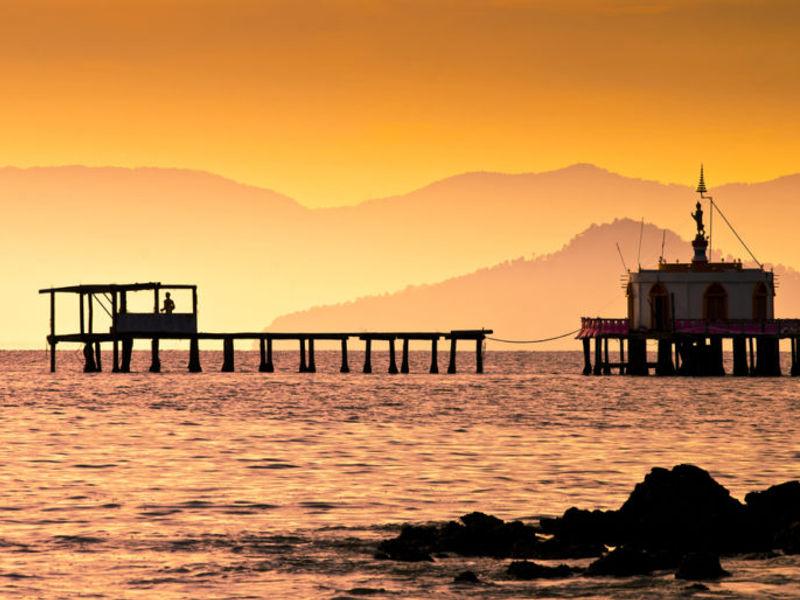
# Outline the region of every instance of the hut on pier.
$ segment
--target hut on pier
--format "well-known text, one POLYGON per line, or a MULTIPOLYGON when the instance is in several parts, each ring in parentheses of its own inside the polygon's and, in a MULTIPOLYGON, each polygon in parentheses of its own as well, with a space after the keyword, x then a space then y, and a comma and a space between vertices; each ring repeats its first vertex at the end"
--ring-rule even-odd
POLYGON ((741 241, 740 237, 712 197, 708 196, 702 166, 697 191, 701 195, 692 215, 696 227, 691 261, 667 263, 662 256, 657 266, 627 272, 627 318, 584 318, 578 338, 584 340, 584 374, 609 374, 613 369, 630 374, 648 374, 651 368, 659 375, 724 375, 723 342, 731 339, 733 355, 733 375, 781 375, 779 344, 781 338, 790 338, 792 351, 792 374, 800 374, 798 366, 798 340, 800 321, 791 319, 775 320, 775 277, 750 253, 754 265, 746 268, 741 260, 712 262, 708 254, 713 231, 706 232, 703 205, 707 201, 711 227, 714 214, 718 214, 741 241), (609 341, 613 339, 619 339, 620 359, 612 362, 609 355, 609 341), (648 362, 647 340, 657 343, 656 362, 648 362), (593 366, 590 345, 593 339, 595 344, 593 366))

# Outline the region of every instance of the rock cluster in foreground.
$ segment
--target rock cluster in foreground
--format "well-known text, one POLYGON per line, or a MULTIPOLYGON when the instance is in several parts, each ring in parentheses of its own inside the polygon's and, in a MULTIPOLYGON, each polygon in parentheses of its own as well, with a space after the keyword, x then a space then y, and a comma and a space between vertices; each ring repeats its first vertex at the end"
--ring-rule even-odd
POLYGON ((654 468, 634 489, 627 500, 618 510, 592 511, 571 508, 558 518, 542 519, 538 527, 518 521, 508 522, 477 511, 442 525, 406 525, 397 537, 380 543, 375 558, 403 561, 433 561, 433 556, 442 554, 515 560, 508 567, 508 577, 523 580, 565 578, 579 571, 590 576, 633 576, 674 569, 677 578, 688 580, 713 580, 729 574, 720 566, 719 556, 778 550, 788 554, 800 554, 800 482, 793 481, 748 494, 742 504, 704 470, 692 465, 679 465, 672 469, 654 468), (585 571, 568 565, 544 566, 530 560, 566 560, 580 558, 596 558, 585 571))

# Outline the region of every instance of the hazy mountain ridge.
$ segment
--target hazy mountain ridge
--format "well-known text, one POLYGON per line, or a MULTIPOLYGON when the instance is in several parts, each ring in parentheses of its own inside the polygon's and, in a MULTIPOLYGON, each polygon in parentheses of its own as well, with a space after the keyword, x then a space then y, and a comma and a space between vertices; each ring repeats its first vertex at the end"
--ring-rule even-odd
MULTIPOLYGON (((8 227, 0 239, 0 251, 7 258, 0 268, 7 291, 3 313, 8 316, 0 337, 0 346, 38 346, 46 326, 46 307, 31 300, 37 288, 81 282, 165 281, 192 282, 200 285, 200 324, 204 330, 257 330, 281 314, 446 280, 520 256, 542 255, 556 251, 577 232, 617 217, 643 217, 689 236, 693 228, 689 214, 697 197, 689 187, 632 179, 586 164, 538 174, 471 173, 450 177, 409 193, 340 208, 308 209, 282 194, 236 182, 216 175, 179 169, 66 167, 0 168, 0 194, 8 227)), ((800 215, 800 203, 790 201, 800 194, 800 175, 758 184, 733 184, 710 190, 760 257, 779 257, 784 264, 800 265, 800 246, 786 242, 794 239, 794 223, 800 215)), ((715 244, 734 249, 735 240, 718 225, 715 229, 715 244)), ((638 225, 629 236, 638 240, 638 225)))
MULTIPOLYGON (((610 224, 594 225, 574 238, 559 251, 531 259, 519 258, 432 285, 410 286, 397 293, 367 297, 336 305, 320 307, 283 316, 275 320, 268 329, 277 331, 307 328, 320 331, 340 329, 374 329, 443 330, 467 327, 492 327, 499 338, 536 339, 554 336, 577 329, 580 316, 625 317, 626 302, 623 284, 625 273, 616 246, 618 242, 628 268, 636 268, 641 224, 630 219, 619 219, 610 224)), ((691 244, 670 231, 665 231, 647 223, 642 234, 642 266, 653 266, 661 253, 662 238, 667 261, 690 260, 691 244)), ((777 307, 779 316, 800 316, 800 273, 790 268, 776 267, 779 283, 777 307)), ((574 348, 574 341, 566 338, 547 347, 574 348)))

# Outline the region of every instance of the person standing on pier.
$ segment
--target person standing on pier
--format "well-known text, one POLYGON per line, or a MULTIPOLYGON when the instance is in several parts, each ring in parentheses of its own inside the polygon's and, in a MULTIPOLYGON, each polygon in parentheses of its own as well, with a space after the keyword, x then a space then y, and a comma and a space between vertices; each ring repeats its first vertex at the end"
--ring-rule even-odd
POLYGON ((171 297, 171 293, 167 292, 164 300, 163 305, 161 312, 168 314, 172 314, 175 308, 175 304, 171 297))

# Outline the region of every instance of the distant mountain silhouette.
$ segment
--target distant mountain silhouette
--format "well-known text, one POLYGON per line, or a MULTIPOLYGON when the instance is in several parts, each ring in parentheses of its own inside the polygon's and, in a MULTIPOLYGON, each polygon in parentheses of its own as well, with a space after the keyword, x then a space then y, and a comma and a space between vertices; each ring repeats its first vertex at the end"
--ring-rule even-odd
MULTIPOLYGON (((537 174, 470 173, 445 179, 411 193, 340 208, 311 210, 278 193, 241 184, 206 173, 174 169, 143 168, 139 169, 74 167, 0 168, 0 190, 6 226, 0 239, 5 293, 0 303, 4 315, 14 315, 0 331, 0 347, 39 345, 46 323, 46 308, 32 300, 35 288, 54 284, 143 280, 190 281, 200 284, 200 320, 203 330, 257 329, 280 314, 368 295, 398 291, 411 284, 429 284, 494 265, 513 257, 539 255, 556 251, 579 230, 619 217, 644 218, 689 236, 693 226, 689 214, 696 196, 691 188, 626 178, 590 165, 577 165, 560 170, 537 174)), ((712 192, 758 255, 800 266, 800 246, 792 243, 799 207, 800 175, 761 184, 713 187, 713 169, 708 173, 712 192)), ((735 241, 716 220, 715 242, 733 250, 735 241)), ((629 244, 639 236, 632 229, 621 242, 629 244)))
MULTIPOLYGON (((413 286, 395 294, 367 297, 351 302, 293 313, 276 319, 268 329, 275 330, 296 330, 302 327, 325 331, 339 328, 394 329, 444 329, 481 326, 493 327, 498 338, 537 339, 558 335, 577 328, 580 316, 625 317, 626 301, 623 285, 625 274, 616 245, 618 241, 627 266, 636 269, 640 224, 630 219, 621 219, 609 224, 591 226, 556 253, 529 260, 520 258, 433 285, 413 286)), ((666 260, 690 260, 691 245, 670 231, 665 232, 648 223, 644 229, 641 258, 643 265, 653 267, 660 255, 663 238, 666 260)), ((776 269, 780 286, 777 305, 779 315, 800 315, 800 272, 780 267, 776 269)), ((573 340, 569 338, 548 344, 546 348, 578 348, 573 340)))

